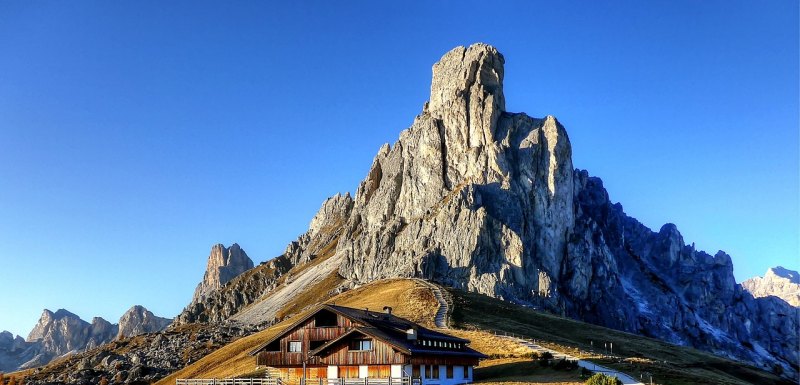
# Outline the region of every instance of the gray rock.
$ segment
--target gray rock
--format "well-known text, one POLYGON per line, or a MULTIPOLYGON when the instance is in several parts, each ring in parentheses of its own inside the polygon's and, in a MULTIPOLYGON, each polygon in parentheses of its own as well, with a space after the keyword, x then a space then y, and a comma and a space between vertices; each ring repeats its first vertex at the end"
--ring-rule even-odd
POLYGON ((186 308, 176 323, 220 321, 232 318, 256 323, 259 318, 239 317, 238 313, 260 306, 282 292, 277 279, 286 274, 295 277, 293 268, 313 260, 326 247, 335 243, 335 252, 329 263, 338 262, 338 273, 352 286, 390 277, 420 277, 522 304, 529 304, 584 321, 687 345, 771 369, 775 363, 783 366, 786 376, 798 376, 798 311, 775 297, 755 298, 734 281, 730 256, 721 251, 711 255, 685 243, 675 224, 666 224, 656 233, 625 213, 620 203, 612 203, 600 179, 573 168, 570 142, 565 129, 552 115, 541 119, 505 111, 503 57, 494 47, 480 44, 451 50, 434 66, 430 101, 393 145, 383 144, 353 198, 339 195, 326 201, 306 232, 288 246, 284 254, 232 280, 229 284, 186 308))
POLYGON ((786 269, 780 266, 768 269, 763 277, 753 277, 743 282, 742 286, 755 297, 760 298, 760 297, 773 296, 782 299, 791 305, 796 307, 800 306, 800 275, 798 272, 786 269))
POLYGON ((220 244, 214 245, 208 258, 206 271, 202 280, 196 288, 192 303, 197 303, 218 289, 237 276, 254 267, 253 262, 241 248, 238 244, 234 243, 229 249, 220 244))
POLYGON ((59 383, 78 384, 97 384, 103 376, 112 383, 153 383, 174 371, 195 361, 223 345, 227 344, 245 335, 252 334, 256 330, 224 326, 217 324, 202 324, 180 331, 165 331, 143 335, 139 338, 113 341, 101 347, 68 356, 56 364, 47 365, 29 375, 26 379, 28 385, 39 385, 59 383))
POLYGON ((45 309, 40 319, 29 334, 27 341, 29 345, 22 355, 27 359, 18 366, 22 369, 30 368, 42 365, 57 357, 82 351, 99 346, 113 339, 117 332, 117 326, 110 323, 99 317, 95 317, 91 324, 81 319, 76 315, 64 309, 60 309, 54 313, 45 309))
POLYGON ((173 320, 156 316, 144 307, 139 305, 135 305, 128 310, 119 320, 119 330, 116 338, 127 337, 133 337, 141 334, 157 332, 165 329, 173 320))

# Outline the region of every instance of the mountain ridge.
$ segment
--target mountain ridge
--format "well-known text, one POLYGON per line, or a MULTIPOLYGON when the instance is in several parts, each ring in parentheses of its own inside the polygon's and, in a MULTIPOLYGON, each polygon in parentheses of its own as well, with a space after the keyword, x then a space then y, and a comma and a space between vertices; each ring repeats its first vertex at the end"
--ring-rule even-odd
POLYGON ((800 274, 796 271, 787 269, 781 266, 777 266, 767 270, 763 277, 754 277, 742 282, 742 286, 755 297, 762 297, 773 296, 781 299, 795 307, 800 307, 800 274))
POLYGON ((89 323, 67 309, 59 309, 55 312, 45 309, 25 340, 6 331, 0 332, 0 372, 9 372, 21 369, 28 369, 44 365, 62 356, 90 350, 122 337, 130 337, 145 333, 156 332, 165 329, 172 320, 155 316, 141 305, 135 305, 122 316, 118 324, 113 324, 101 317, 93 317, 89 323))
MULTIPOLYGON (((573 167, 571 145, 565 128, 553 117, 535 118, 505 111, 503 84, 505 58, 495 48, 485 44, 454 48, 432 67, 431 99, 394 144, 380 147, 366 176, 351 199, 328 200, 314 219, 325 221, 326 212, 345 213, 329 220, 333 227, 322 235, 336 234, 333 261, 341 261, 338 270, 344 288, 357 286, 386 277, 422 277, 453 287, 533 306, 596 324, 653 337, 753 363, 770 370, 776 361, 791 376, 798 370, 797 312, 780 301, 769 298, 755 298, 734 281, 731 257, 721 251, 711 255, 685 243, 675 224, 666 224, 655 232, 625 213, 620 203, 612 203, 600 179, 573 167)), ((279 259, 291 266, 301 266, 316 254, 306 246, 321 244, 320 233, 311 230, 292 243, 279 259)), ((244 307, 226 300, 236 295, 223 288, 214 306, 225 309, 225 314, 211 319, 224 320, 244 307)), ((271 285, 261 286, 250 303, 266 300, 280 278, 273 278, 271 285)), ((247 287, 243 277, 238 287, 247 287)))

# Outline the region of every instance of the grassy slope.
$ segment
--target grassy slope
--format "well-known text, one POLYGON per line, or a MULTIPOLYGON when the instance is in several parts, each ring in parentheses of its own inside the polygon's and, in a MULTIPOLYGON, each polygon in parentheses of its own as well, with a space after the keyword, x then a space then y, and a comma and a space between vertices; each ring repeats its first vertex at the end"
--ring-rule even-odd
POLYGON ((601 347, 604 341, 613 342, 615 355, 622 357, 622 361, 612 361, 594 360, 636 376, 641 372, 652 372, 656 382, 670 384, 777 384, 786 383, 771 374, 746 365, 689 348, 677 346, 656 340, 559 317, 515 305, 482 295, 455 290, 449 290, 453 295, 455 304, 451 321, 454 326, 467 329, 477 329, 518 334, 539 340, 545 345, 560 351, 567 351, 579 356, 592 356, 590 341, 594 341, 594 347, 601 347))
MULTIPOLYGON (((384 306, 392 306, 395 314, 425 324, 431 323, 438 305, 429 290, 411 280, 389 280, 377 282, 361 288, 349 291, 335 297, 331 300, 340 305, 361 308, 380 309, 384 306)), ((311 309, 307 309, 298 315, 287 319, 280 323, 255 334, 238 340, 210 354, 191 365, 157 382, 158 385, 174 385, 176 378, 217 378, 232 377, 253 371, 255 365, 254 358, 247 354, 262 342, 277 334, 300 317, 307 314, 311 309)))
MULTIPOLYGON (((603 341, 614 342, 614 352, 626 360, 603 362, 635 376, 644 371, 653 372, 656 383, 667 384, 782 384, 777 377, 751 367, 692 349, 543 313, 477 294, 451 290, 455 301, 452 319, 453 326, 463 330, 452 329, 449 333, 471 340, 474 348, 488 355, 496 354, 504 358, 483 361, 476 371, 476 378, 480 383, 509 385, 521 383, 540 383, 572 385, 581 383, 576 372, 560 372, 549 369, 538 368, 522 356, 530 350, 505 339, 496 337, 493 333, 514 333, 536 339, 543 345, 584 357, 591 356, 589 340, 594 340, 596 346, 603 341)), ((438 305, 430 290, 412 280, 395 279, 376 282, 331 298, 325 302, 359 308, 380 309, 384 306, 392 306, 396 314, 430 327, 438 305)), ((247 353, 265 340, 275 335, 310 310, 307 306, 314 304, 312 297, 303 295, 289 305, 300 312, 278 324, 253 335, 243 338, 223 347, 157 383, 157 385, 173 385, 176 378, 217 378, 232 377, 254 371, 254 358, 247 353)), ((319 287, 307 291, 320 293, 327 288, 319 287)), ((329 286, 324 281, 317 286, 329 286)))

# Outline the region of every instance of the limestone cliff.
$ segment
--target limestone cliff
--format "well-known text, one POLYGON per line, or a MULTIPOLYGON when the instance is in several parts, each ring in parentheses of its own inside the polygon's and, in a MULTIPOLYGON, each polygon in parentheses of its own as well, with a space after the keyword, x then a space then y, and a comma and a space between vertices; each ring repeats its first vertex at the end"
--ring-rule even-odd
POLYGON ((241 248, 238 244, 234 243, 229 249, 220 243, 213 246, 207 261, 207 267, 203 279, 196 288, 192 303, 199 302, 237 276, 246 271, 253 268, 253 262, 241 248))
POLYGON ((59 356, 82 351, 101 345, 113 339, 117 332, 117 326, 99 317, 95 317, 90 324, 76 315, 64 309, 60 309, 54 313, 49 310, 45 309, 39 320, 28 336, 27 341, 28 345, 26 350, 18 355, 25 357, 25 361, 21 363, 20 368, 30 368, 44 364, 59 356))
POLYGON ((45 309, 25 341, 19 335, 15 338, 8 332, 0 333, 0 372, 9 372, 44 365, 56 358, 93 349, 112 341, 118 336, 131 336, 163 330, 172 320, 158 317, 140 306, 134 306, 120 318, 120 324, 113 324, 100 317, 94 317, 90 323, 63 308, 55 312, 45 309))
MULTIPOLYGON (((342 195, 338 194, 325 201, 319 211, 311 221, 308 231, 289 244, 283 254, 248 271, 231 280, 228 284, 199 301, 192 301, 176 319, 175 324, 178 325, 195 322, 218 322, 225 321, 237 316, 236 320, 251 324, 269 323, 273 321, 277 311, 288 298, 307 288, 297 286, 321 277, 312 277, 308 280, 294 280, 280 284, 280 280, 293 268, 302 266, 316 259, 324 252, 334 250, 343 229, 343 225, 352 210, 353 198, 348 194, 342 195), (245 312, 241 311, 246 307, 250 308, 245 312), (257 303, 260 306, 249 306, 257 303)), ((307 275, 318 273, 319 269, 306 269, 302 274, 307 275)), ((327 264, 334 270, 339 266, 327 264)))
POLYGON ((156 316, 144 307, 139 305, 132 306, 121 318, 120 317, 117 338, 130 337, 142 334, 157 332, 165 329, 173 320, 156 316))
POLYGON ((565 129, 553 116, 538 118, 506 111, 503 91, 504 57, 492 46, 477 44, 448 51, 433 67, 430 101, 393 145, 383 144, 353 198, 334 197, 325 203, 318 216, 326 219, 326 231, 315 218, 308 232, 287 247, 287 252, 272 262, 281 265, 280 272, 253 278, 244 274, 235 281, 238 288, 256 287, 253 293, 234 290, 232 284, 218 292, 214 300, 197 303, 202 309, 187 309, 181 317, 187 321, 237 319, 252 323, 270 321, 271 312, 240 316, 284 293, 277 275, 308 272, 302 265, 314 258, 320 248, 335 245, 335 251, 327 263, 337 263, 339 274, 349 286, 389 277, 421 277, 522 304, 529 304, 585 321, 695 347, 771 369, 777 362, 790 377, 798 374, 798 312, 777 298, 755 298, 734 281, 730 256, 721 251, 711 255, 686 244, 674 224, 666 224, 656 233, 626 214, 620 204, 611 202, 601 180, 573 167, 571 145, 565 129))
POLYGON ((780 266, 768 269, 763 277, 753 277, 743 282, 741 285, 755 297, 760 297, 773 296, 782 299, 791 305, 796 307, 800 306, 800 275, 798 272, 786 269, 780 266))

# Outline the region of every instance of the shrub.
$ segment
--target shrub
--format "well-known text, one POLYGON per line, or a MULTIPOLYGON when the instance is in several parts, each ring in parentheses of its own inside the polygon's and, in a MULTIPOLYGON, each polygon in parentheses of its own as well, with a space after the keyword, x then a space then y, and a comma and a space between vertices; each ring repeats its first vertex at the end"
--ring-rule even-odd
POLYGON ((541 353, 539 356, 539 365, 544 367, 549 366, 550 362, 550 360, 554 358, 553 357, 552 353, 546 351, 546 352, 541 353))
POLYGON ((587 385, 622 385, 622 381, 617 378, 601 373, 597 373, 590 378, 584 383, 587 385))
POLYGON ((522 357, 525 358, 535 360, 539 359, 540 357, 539 353, 534 351, 534 352, 525 353, 522 357))
POLYGON ((573 370, 577 368, 577 362, 572 360, 560 359, 553 367, 554 369, 559 370, 573 370))

